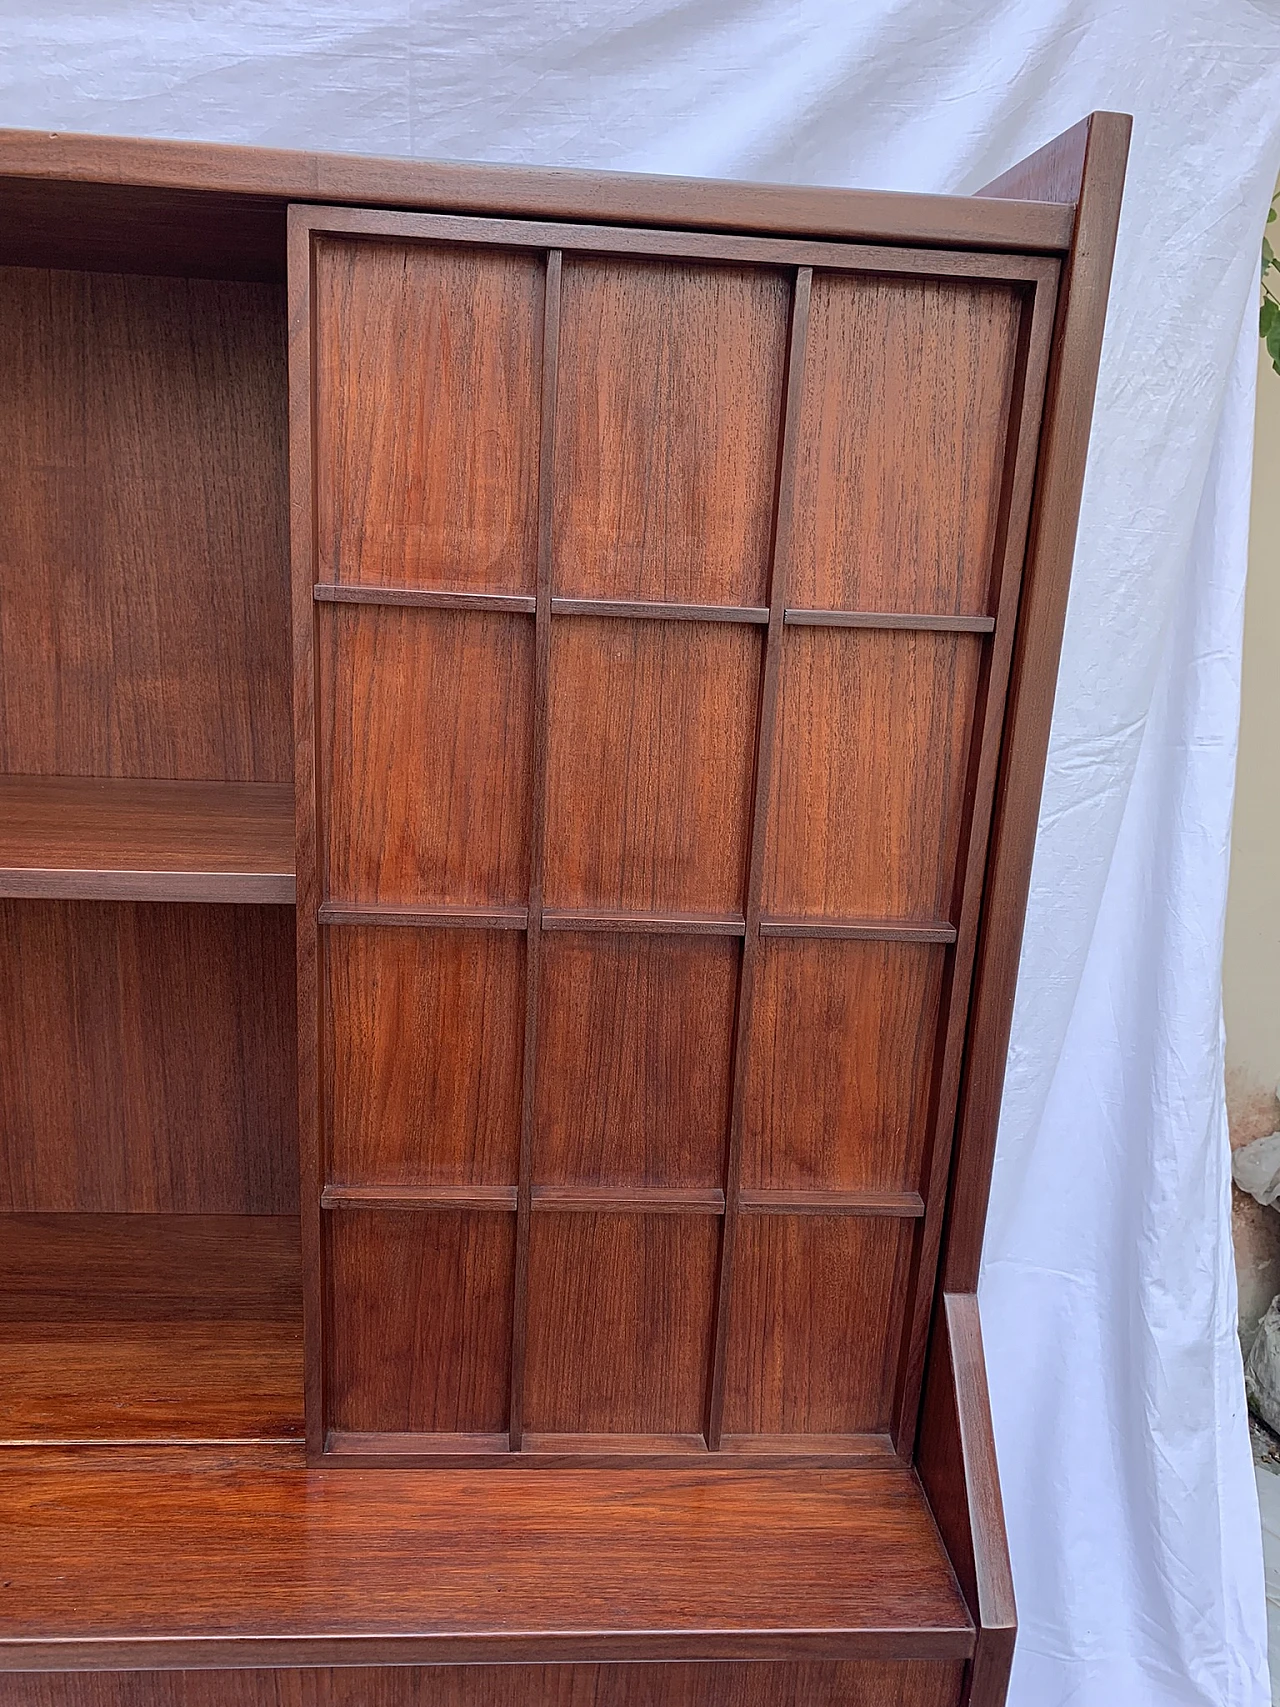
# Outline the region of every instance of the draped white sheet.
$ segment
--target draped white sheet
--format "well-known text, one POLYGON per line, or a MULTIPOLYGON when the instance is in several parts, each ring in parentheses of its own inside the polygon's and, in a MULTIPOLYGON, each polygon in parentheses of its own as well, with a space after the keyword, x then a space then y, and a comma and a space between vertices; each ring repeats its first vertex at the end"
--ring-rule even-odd
POLYGON ((1033 884, 981 1296, 1021 1623, 1014 1707, 1261 1707, 1269 1699, 1259 1532, 1235 1339, 1219 1013, 1219 978, 1236 721, 1249 474, 1257 246, 1280 155, 1280 0, 862 0, 472 0, 1 0, 0 124, 362 151, 967 192, 1096 107, 1134 112, 1134 139, 1033 884))

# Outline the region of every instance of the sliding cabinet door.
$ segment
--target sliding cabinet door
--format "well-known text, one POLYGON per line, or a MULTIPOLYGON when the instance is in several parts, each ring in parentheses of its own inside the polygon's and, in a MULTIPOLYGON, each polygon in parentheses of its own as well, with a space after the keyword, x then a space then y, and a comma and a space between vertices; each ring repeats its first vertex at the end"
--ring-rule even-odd
POLYGON ((311 1449, 347 1460, 749 1462, 799 1454, 850 1462, 888 1454, 908 1421, 936 1247, 1054 286, 1054 264, 1031 259, 307 208, 291 215, 294 533, 299 733, 299 919, 311 1449))

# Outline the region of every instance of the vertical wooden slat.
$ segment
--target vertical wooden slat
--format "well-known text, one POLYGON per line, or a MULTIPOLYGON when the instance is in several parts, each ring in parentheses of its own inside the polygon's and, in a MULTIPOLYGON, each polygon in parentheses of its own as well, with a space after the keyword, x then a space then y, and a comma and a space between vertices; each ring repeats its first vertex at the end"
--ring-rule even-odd
POLYGON ((304 1318, 304 1397, 307 1452, 312 1459, 323 1453, 326 1429, 324 1384, 325 1336, 322 1240, 323 1135, 320 1092, 321 1046, 320 954, 318 912, 322 894, 318 836, 319 726, 315 703, 317 627, 314 599, 315 481, 313 435, 315 379, 313 304, 313 233, 307 209, 291 207, 288 216, 288 293, 289 437, 293 623, 297 906, 298 1089, 304 1318))
POLYGON ((980 916, 988 837, 1031 504, 1039 423, 1046 381, 1057 286, 1057 264, 1046 260, 1022 322, 1014 391, 1010 400, 1008 441, 995 552, 996 627, 989 645, 977 738, 967 788, 968 824, 950 912, 958 927, 941 1010, 945 1016, 935 1085, 924 1194, 926 1211, 905 1293, 904 1341, 899 1364, 893 1433, 899 1452, 909 1452, 914 1436, 937 1262, 980 916))
POLYGON ((519 1451, 522 1443, 527 1330, 532 1149, 535 1115, 541 951, 541 921, 545 856, 552 563, 553 479, 558 368, 561 280, 561 251, 552 249, 547 256, 542 345, 541 425, 539 455, 538 544, 535 624, 535 668, 530 866, 526 952, 526 998, 513 1307, 509 1438, 510 1450, 519 1451))
POLYGON ((745 911, 746 926, 740 972, 734 1044, 729 1126, 724 1185, 725 1200, 712 1353, 707 1395, 706 1438, 710 1450, 720 1449, 727 1351, 730 1326, 733 1260, 739 1208, 743 1114, 761 908, 766 820, 773 758, 780 660, 786 599, 799 414, 812 277, 811 267, 797 269, 792 312, 770 572, 769 615, 760 693, 745 911))

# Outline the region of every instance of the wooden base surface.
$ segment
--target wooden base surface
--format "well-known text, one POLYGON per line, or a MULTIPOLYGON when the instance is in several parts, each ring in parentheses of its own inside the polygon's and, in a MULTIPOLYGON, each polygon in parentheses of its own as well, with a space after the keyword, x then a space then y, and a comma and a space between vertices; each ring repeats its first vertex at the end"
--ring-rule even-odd
POLYGON ((31 1214, 0 1216, 0 1444, 29 1443, 289 1440, 302 1434, 302 1335, 297 1222, 291 1217, 241 1216, 31 1214))
POLYGON ((298 1447, 238 1449, 8 1449, 0 1530, 5 1586, 0 1601, 0 1669, 37 1670, 632 1660, 965 1659, 973 1649, 973 1627, 917 1479, 905 1468, 852 1471, 512 1471, 498 1478, 484 1471, 307 1470, 298 1447))

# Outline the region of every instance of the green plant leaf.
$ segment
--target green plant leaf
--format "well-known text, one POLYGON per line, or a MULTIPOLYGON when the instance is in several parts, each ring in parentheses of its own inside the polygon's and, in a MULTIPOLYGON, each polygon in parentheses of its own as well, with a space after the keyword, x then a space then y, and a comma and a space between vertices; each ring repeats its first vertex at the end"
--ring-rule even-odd
POLYGON ((1261 302, 1259 316, 1259 334, 1261 338, 1266 339, 1272 328, 1280 319, 1280 307, 1273 298, 1267 297, 1261 302))
POLYGON ((1280 318, 1270 326, 1265 338, 1266 347, 1275 371, 1280 375, 1280 318))

